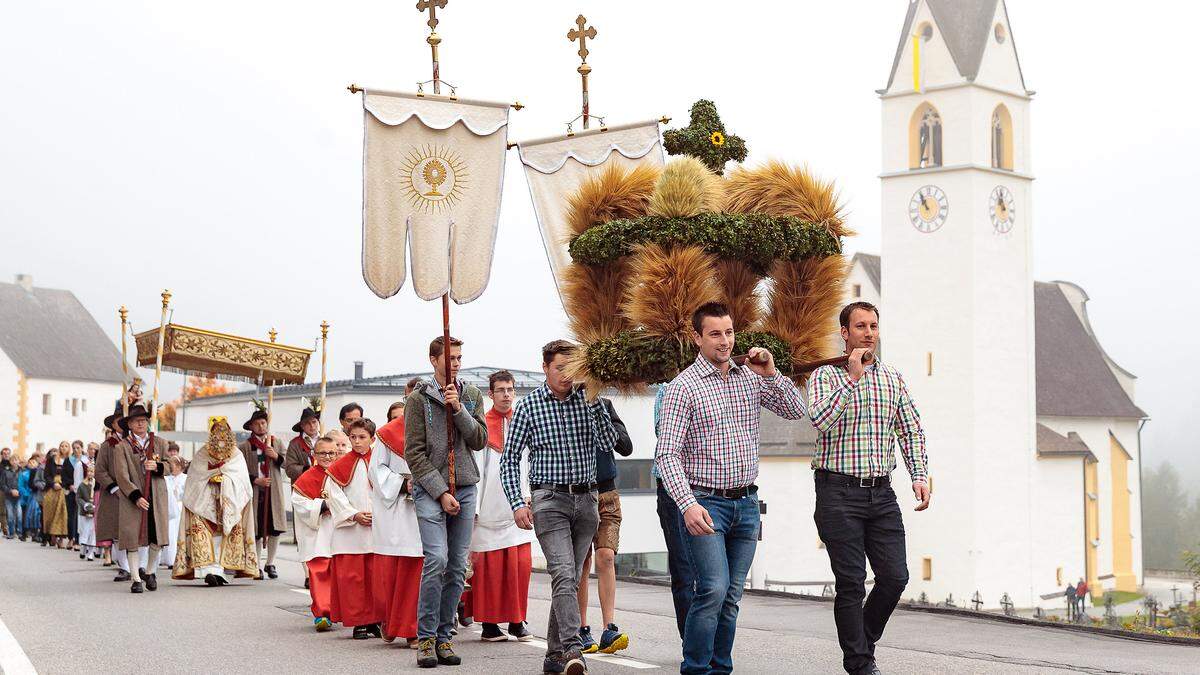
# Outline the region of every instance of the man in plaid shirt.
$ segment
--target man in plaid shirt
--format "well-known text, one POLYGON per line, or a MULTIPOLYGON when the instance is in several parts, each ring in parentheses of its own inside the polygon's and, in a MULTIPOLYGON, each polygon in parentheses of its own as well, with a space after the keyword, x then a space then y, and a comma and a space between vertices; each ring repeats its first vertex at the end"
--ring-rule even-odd
POLYGON ((736 628, 737 607, 757 545, 760 518, 757 491, 760 405, 787 419, 799 420, 806 414, 802 395, 790 379, 778 373, 769 350, 751 348, 745 366, 732 362, 735 335, 728 309, 720 303, 706 303, 693 314, 694 340, 700 352, 695 362, 670 382, 664 395, 658 427, 656 463, 665 488, 681 513, 680 535, 694 574, 694 594, 684 622, 682 673, 729 673, 733 671, 732 650, 736 628))
POLYGON ((597 452, 612 453, 618 436, 607 410, 599 400, 588 402, 583 389, 575 386, 566 371, 568 359, 576 347, 565 340, 556 340, 543 347, 544 385, 524 398, 517 406, 511 420, 500 467, 502 484, 519 528, 534 530, 546 559, 547 569, 551 575, 552 595, 543 672, 576 675, 586 672, 580 641, 580 614, 577 602, 579 578, 599 524, 596 460, 597 452), (525 504, 521 488, 520 464, 524 450, 529 449, 529 478, 533 504, 525 504))
POLYGON ((899 372, 875 358, 864 364, 865 355, 876 348, 879 334, 878 310, 870 303, 854 302, 843 308, 839 318, 849 360, 845 367, 825 366, 815 371, 808 385, 811 419, 818 432, 814 462, 816 490, 815 522, 828 552, 836 581, 835 620, 847 673, 879 674, 874 657, 875 646, 907 583, 908 577, 903 520, 889 477, 896 465, 894 445, 898 440, 921 512, 930 502, 924 434, 917 411, 899 372), (865 558, 869 558, 876 582, 864 606, 865 558))

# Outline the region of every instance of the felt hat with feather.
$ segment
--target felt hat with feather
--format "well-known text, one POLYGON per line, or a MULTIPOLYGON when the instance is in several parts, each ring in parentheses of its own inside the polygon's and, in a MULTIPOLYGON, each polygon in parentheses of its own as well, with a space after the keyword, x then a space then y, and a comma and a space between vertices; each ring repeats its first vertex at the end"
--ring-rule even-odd
POLYGON ((255 408, 255 409, 251 416, 242 426, 243 430, 250 431, 250 427, 253 422, 259 419, 268 420, 269 418, 265 404, 261 401, 253 398, 252 402, 255 408))
POLYGON ((321 409, 320 400, 316 399, 309 402, 306 406, 302 408, 300 420, 292 426, 292 431, 300 434, 303 423, 309 420, 319 420, 321 415, 321 409))

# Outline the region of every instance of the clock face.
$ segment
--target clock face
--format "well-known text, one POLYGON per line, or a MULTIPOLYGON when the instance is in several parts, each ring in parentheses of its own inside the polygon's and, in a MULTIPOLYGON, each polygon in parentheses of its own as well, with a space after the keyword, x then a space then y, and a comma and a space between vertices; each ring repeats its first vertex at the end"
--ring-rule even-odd
POLYGON ((912 224, 918 231, 925 233, 931 233, 942 227, 948 215, 948 201, 944 192, 937 186, 927 185, 918 189, 910 201, 909 217, 912 224))
POLYGON ((1010 190, 1004 186, 997 186, 990 194, 988 207, 989 217, 996 234, 1006 234, 1012 230, 1015 219, 1015 212, 1014 199, 1010 190))

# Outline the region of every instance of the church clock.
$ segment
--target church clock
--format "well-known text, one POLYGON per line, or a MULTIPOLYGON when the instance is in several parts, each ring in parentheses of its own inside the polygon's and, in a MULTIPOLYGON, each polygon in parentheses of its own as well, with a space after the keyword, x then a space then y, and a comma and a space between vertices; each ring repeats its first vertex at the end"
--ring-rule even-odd
POLYGON ((948 215, 948 200, 943 190, 936 186, 927 185, 918 189, 910 201, 909 212, 910 221, 917 230, 924 233, 931 233, 941 228, 944 224, 948 215))
POLYGON ((990 193, 988 209, 989 215, 995 234, 1006 234, 1012 230, 1015 218, 1014 198, 1010 190, 1004 186, 998 186, 990 193))

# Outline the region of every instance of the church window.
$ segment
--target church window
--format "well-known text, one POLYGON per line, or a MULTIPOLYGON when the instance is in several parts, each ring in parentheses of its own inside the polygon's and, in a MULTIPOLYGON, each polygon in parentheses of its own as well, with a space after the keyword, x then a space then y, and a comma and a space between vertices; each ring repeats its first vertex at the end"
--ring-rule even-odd
POLYGON ((927 556, 922 558, 922 580, 927 581, 932 581, 932 558, 927 556))
POLYGON ((990 127, 991 167, 1013 171, 1013 139, 1012 118, 1006 106, 1000 104, 994 110, 991 118, 990 127))
POLYGON ((44 394, 42 398, 42 403, 43 415, 51 415, 51 398, 50 394, 44 394))
POLYGON ((79 399, 71 399, 71 410, 72 416, 79 416, 79 399))
POLYGON ((87 400, 82 398, 81 403, 81 411, 85 413, 87 412, 87 400))
POLYGON ((909 163, 910 169, 918 169, 942 166, 942 148, 943 130, 940 115, 936 109, 928 103, 922 103, 914 112, 910 122, 909 147, 909 163))
POLYGON ((853 298, 862 298, 862 289, 861 284, 853 284, 853 298))
POLYGON ((932 38, 933 32, 932 24, 928 22, 924 22, 918 27, 917 34, 921 36, 922 42, 927 42, 932 38))
POLYGON ((1007 37, 1005 27, 999 22, 995 24, 993 32, 996 42, 1002 44, 1005 42, 1007 37))

